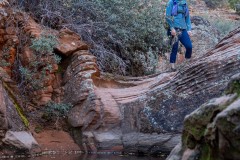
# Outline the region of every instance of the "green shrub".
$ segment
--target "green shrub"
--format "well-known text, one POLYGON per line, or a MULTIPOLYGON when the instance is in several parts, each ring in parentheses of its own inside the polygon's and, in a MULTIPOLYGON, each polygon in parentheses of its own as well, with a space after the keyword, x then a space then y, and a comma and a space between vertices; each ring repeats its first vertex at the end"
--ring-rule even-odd
POLYGON ((48 60, 53 60, 56 64, 60 63, 61 59, 61 57, 53 53, 53 49, 57 46, 58 42, 56 37, 50 34, 42 33, 40 37, 31 40, 32 45, 29 47, 35 51, 35 55, 41 59, 38 60, 41 60, 42 56, 45 55, 50 57, 53 58, 48 60))
POLYGON ((58 43, 56 37, 50 34, 40 34, 42 35, 38 38, 34 39, 31 40, 32 45, 30 47, 34 52, 33 51, 34 55, 30 58, 32 58, 30 63, 24 66, 20 63, 18 67, 18 72, 20 73, 19 82, 19 87, 22 88, 23 93, 27 94, 31 91, 40 90, 43 86, 43 82, 47 77, 48 79, 48 73, 52 71, 53 70, 52 65, 52 64, 56 64, 60 63, 61 59, 61 57, 53 53, 53 49, 58 43))
POLYGON ((209 22, 210 22, 211 26, 212 26, 217 29, 220 35, 220 39, 221 39, 225 36, 231 31, 232 31, 238 27, 240 26, 240 22, 238 21, 227 19, 224 18, 226 17, 211 17, 207 14, 203 15, 202 17, 205 19, 209 22))
POLYGON ((214 9, 221 7, 225 7, 229 6, 233 9, 236 9, 236 5, 239 4, 240 4, 240 1, 238 0, 204 0, 206 4, 209 8, 213 8, 214 9))
POLYGON ((220 33, 221 37, 222 38, 231 31, 235 29, 239 26, 240 26, 240 22, 238 21, 227 20, 222 18, 216 18, 212 19, 209 19, 210 22, 212 26, 216 27, 220 33))
POLYGON ((221 7, 227 7, 228 5, 228 0, 204 0, 205 4, 206 2, 207 7, 214 9, 221 7))
POLYGON ((32 74, 30 70, 21 66, 20 65, 19 70, 22 76, 24 76, 24 78, 28 81, 32 79, 32 74))
POLYGON ((34 129, 35 132, 38 133, 42 132, 43 130, 43 126, 37 125, 34 129))
POLYGON ((55 121, 55 125, 56 129, 59 129, 61 127, 59 123, 59 119, 62 118, 66 118, 70 109, 72 108, 72 105, 71 104, 57 103, 56 103, 52 101, 50 101, 46 106, 46 112, 44 117, 46 118, 44 119, 49 119, 50 117, 50 120, 54 120, 55 121))
POLYGON ((6 59, 1 59, 0 62, 0 67, 6 67, 10 66, 10 63, 5 60, 6 59))
POLYGON ((68 116, 67 115, 72 106, 71 104, 57 103, 56 103, 52 101, 51 101, 45 106, 47 107, 46 110, 48 114, 53 116, 60 117, 64 118, 68 116))
MULTIPOLYGON (((100 55, 105 52, 100 53, 98 49, 93 48, 92 51, 98 58, 102 70, 109 72, 120 72, 138 76, 148 74, 150 63, 156 59, 148 60, 154 56, 149 56, 149 51, 155 55, 157 54, 158 50, 162 49, 163 45, 162 39, 166 35, 162 20, 164 11, 163 7, 158 0, 146 1, 133 0, 129 1, 121 0, 101 0, 95 1, 91 0, 86 3, 77 4, 84 12, 88 6, 92 6, 92 13, 88 18, 95 24, 101 23, 99 25, 93 26, 90 28, 94 34, 92 37, 87 37, 90 35, 84 30, 80 30, 80 34, 87 40, 91 38, 94 39, 97 46, 101 45, 102 50, 106 50, 117 56, 111 56, 111 54, 107 54, 103 57, 110 57, 107 59, 113 59, 108 61, 108 67, 100 55), (114 57, 118 57, 118 63, 113 62, 114 57), (100 42, 98 39, 101 37, 100 42)), ((153 67, 150 72, 153 73, 155 68, 153 67)), ((81 28, 81 25, 77 26, 81 28)))
POLYGON ((3 46, 1 50, 2 52, 0 56, 0 67, 7 67, 11 65, 8 61, 9 57, 10 59, 9 51, 10 53, 9 48, 10 47, 3 46))
POLYGON ((157 53, 152 51, 151 49, 151 47, 147 53, 139 52, 141 51, 136 52, 131 55, 133 61, 134 67, 131 74, 134 76, 137 76, 139 74, 144 75, 148 75, 153 74, 158 64, 158 55, 157 53), (138 74, 136 74, 136 68, 138 68, 138 74))
POLYGON ((236 12, 239 16, 240 14, 240 3, 239 3, 235 5, 236 9, 236 12))
POLYGON ((57 38, 54 36, 50 34, 46 35, 48 34, 40 34, 42 35, 38 38, 32 39, 32 45, 29 47, 36 51, 40 53, 51 53, 53 52, 53 48, 58 44, 57 38))
MULTIPOLYGON (((129 1, 123 0, 81 0, 59 1, 41 0, 33 4, 25 2, 22 4, 25 9, 32 12, 39 21, 43 24, 55 28, 60 28, 66 26, 80 34, 85 41, 92 46, 91 51, 97 58, 99 68, 103 71, 118 74, 132 74, 134 69, 134 75, 143 75, 149 73, 145 71, 149 69, 144 67, 150 66, 152 61, 156 61, 156 59, 149 60, 149 58, 155 58, 155 56, 149 56, 149 52, 153 53, 153 55, 157 55, 159 51, 164 49, 165 45, 163 40, 166 34, 166 32, 163 26, 163 19, 165 6, 161 4, 161 0, 151 0, 147 1, 139 0, 133 0, 129 1), (143 63, 147 64, 140 68, 134 63, 142 63, 142 60, 147 60, 143 63), (142 53, 138 56, 132 56, 137 53, 142 53)), ((154 72, 154 66, 150 72, 154 72)))
POLYGON ((236 5, 239 4, 240 4, 240 1, 238 0, 228 0, 229 4, 232 9, 236 9, 236 5))

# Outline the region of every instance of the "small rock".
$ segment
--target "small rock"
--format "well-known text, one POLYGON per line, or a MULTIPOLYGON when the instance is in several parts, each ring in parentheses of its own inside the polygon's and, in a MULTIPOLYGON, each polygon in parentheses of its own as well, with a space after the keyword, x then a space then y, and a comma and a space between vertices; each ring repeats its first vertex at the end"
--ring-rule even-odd
POLYGON ((2 140, 5 144, 13 146, 21 150, 26 150, 30 151, 35 148, 38 148, 39 146, 37 142, 34 138, 31 133, 24 131, 17 132, 13 131, 8 131, 6 134, 4 139, 2 140))
POLYGON ((16 33, 16 28, 14 27, 7 27, 6 29, 6 33, 10 35, 15 35, 16 33))

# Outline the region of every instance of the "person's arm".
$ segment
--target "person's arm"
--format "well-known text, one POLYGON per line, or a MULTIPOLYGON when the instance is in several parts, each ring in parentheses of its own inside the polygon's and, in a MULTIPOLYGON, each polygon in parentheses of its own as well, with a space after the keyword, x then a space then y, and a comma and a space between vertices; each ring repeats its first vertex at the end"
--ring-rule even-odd
POLYGON ((185 19, 187 27, 187 31, 189 36, 193 36, 192 35, 191 28, 192 30, 191 25, 191 21, 189 11, 188 9, 188 13, 185 19))
POLYGON ((169 0, 168 5, 167 3, 166 14, 166 20, 169 25, 171 30, 174 29, 173 24, 174 17, 171 15, 173 5, 173 1, 171 0, 169 0))
POLYGON ((176 34, 176 32, 173 25, 174 21, 174 16, 171 15, 173 6, 173 2, 174 1, 170 0, 169 1, 167 5, 166 12, 166 20, 170 27, 171 33, 171 35, 175 36, 176 34))
POLYGON ((191 24, 190 15, 189 12, 185 19, 186 20, 187 30, 187 31, 191 31, 191 24))

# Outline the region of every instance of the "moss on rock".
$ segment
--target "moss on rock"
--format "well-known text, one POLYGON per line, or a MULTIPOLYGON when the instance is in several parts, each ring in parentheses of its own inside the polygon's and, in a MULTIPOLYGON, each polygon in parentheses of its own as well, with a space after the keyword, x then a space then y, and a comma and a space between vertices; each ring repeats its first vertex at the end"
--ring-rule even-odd
POLYGON ((17 112, 25 126, 26 127, 28 128, 29 126, 29 122, 26 116, 25 116, 22 108, 21 105, 20 105, 15 97, 14 93, 10 87, 9 87, 7 83, 3 82, 3 85, 5 89, 6 89, 8 93, 10 98, 11 98, 13 103, 15 107, 17 112))

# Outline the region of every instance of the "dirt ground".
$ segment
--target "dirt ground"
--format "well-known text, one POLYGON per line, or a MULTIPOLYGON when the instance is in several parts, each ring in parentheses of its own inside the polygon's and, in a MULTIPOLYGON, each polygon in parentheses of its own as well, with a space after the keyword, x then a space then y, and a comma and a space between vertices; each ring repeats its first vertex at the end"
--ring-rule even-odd
POLYGON ((78 145, 73 141, 72 137, 68 133, 64 131, 52 130, 45 130, 39 133, 34 133, 34 136, 39 144, 42 151, 42 152, 47 151, 55 151, 62 152, 75 151, 79 151, 80 149, 78 145))

